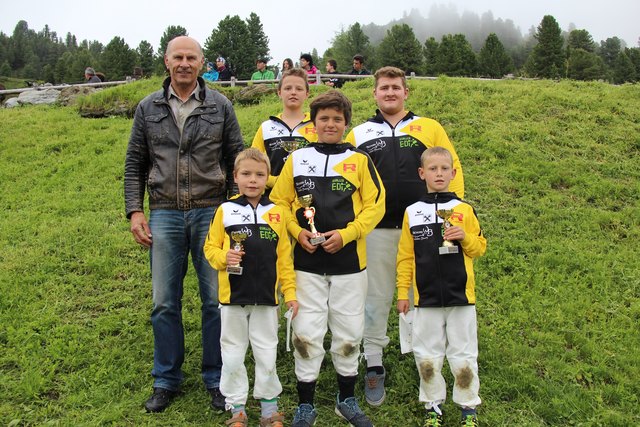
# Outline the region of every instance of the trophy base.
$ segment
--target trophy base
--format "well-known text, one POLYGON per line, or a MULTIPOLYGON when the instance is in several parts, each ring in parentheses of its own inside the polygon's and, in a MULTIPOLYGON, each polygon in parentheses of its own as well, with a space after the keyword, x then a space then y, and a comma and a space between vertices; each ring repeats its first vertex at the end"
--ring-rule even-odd
POLYGON ((439 248, 439 254, 442 255, 452 254, 456 254, 460 251, 459 250, 458 246, 442 246, 440 247, 439 248))
POLYGON ((228 266, 226 269, 227 273, 230 274, 238 275, 242 275, 243 267, 241 266, 228 266))
POLYGON ((310 243, 315 246, 322 243, 326 241, 326 239, 323 235, 319 235, 309 239, 310 243))

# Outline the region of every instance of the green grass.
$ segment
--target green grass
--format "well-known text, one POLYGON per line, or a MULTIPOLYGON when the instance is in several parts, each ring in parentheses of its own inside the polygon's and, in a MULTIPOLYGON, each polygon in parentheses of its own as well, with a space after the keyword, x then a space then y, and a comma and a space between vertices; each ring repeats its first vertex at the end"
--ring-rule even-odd
MULTIPOLYGON (((640 367, 637 354, 640 343, 640 262, 637 255, 640 236, 640 87, 590 83, 535 81, 480 82, 445 78, 434 81, 410 83, 409 109, 442 122, 454 142, 464 168, 467 198, 476 208, 488 239, 488 254, 476 262, 479 325, 481 396, 480 416, 483 425, 566 426, 639 426, 640 367)), ((150 321, 151 297, 148 254, 133 242, 123 210, 123 163, 131 122, 129 118, 81 119, 73 107, 24 107, 0 111, 0 394, 0 425, 224 425, 225 416, 211 413, 199 376, 199 303, 193 271, 188 274, 183 305, 187 350, 183 394, 164 414, 146 414, 141 405, 151 391, 152 339, 150 321)), ((366 409, 378 427, 419 425, 423 411, 417 400, 418 379, 413 359, 399 354, 395 316, 391 316, 391 343, 385 355, 389 373, 387 402, 379 409, 366 409)), ((327 358, 320 378, 317 399, 320 415, 318 426, 343 425, 332 412, 336 376, 327 358)), ((250 143, 260 122, 281 110, 276 96, 250 107, 236 107, 245 142, 250 143)), ((278 369, 284 389, 280 403, 290 419, 297 401, 292 357, 280 342, 278 369)), ((347 84, 343 91, 353 100, 355 124, 373 113, 371 80, 347 84)), ((108 103, 123 96, 133 103, 158 86, 159 82, 142 82, 103 91, 85 102, 108 103)), ((445 406, 447 427, 457 425, 458 414, 450 400, 445 406)), ((257 424, 258 404, 249 400, 252 425, 257 424)), ((312 87, 312 95, 326 89, 312 87)))

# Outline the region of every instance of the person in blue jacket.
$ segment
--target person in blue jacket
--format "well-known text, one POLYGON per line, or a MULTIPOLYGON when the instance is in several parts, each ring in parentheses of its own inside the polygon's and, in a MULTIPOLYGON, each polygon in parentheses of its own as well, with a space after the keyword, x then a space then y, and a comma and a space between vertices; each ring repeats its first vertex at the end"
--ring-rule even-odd
POLYGON ((219 73, 218 72, 215 68, 213 63, 208 61, 207 66, 207 72, 205 72, 202 76, 203 79, 207 81, 217 81, 219 77, 219 73))

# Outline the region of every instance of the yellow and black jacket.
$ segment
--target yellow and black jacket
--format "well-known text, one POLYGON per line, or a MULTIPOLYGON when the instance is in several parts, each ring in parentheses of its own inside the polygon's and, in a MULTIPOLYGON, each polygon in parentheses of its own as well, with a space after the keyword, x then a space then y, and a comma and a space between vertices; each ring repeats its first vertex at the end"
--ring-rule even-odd
POLYGON ((472 259, 483 255, 486 250, 486 242, 474 210, 470 205, 460 199, 453 193, 429 193, 419 201, 409 206, 405 211, 397 258, 397 277, 398 299, 408 299, 409 287, 413 287, 416 307, 445 307, 475 304, 475 282, 472 259), (450 219, 451 225, 463 228, 466 237, 461 241, 453 241, 460 249, 458 254, 439 255, 438 247, 442 246, 442 219, 435 214, 438 209, 453 209, 454 213, 450 219))
POLYGON ((267 188, 273 188, 276 180, 281 171, 286 159, 290 155, 283 147, 284 141, 296 141, 299 149, 306 146, 311 142, 317 141, 317 137, 314 125, 310 119, 309 113, 305 113, 305 116, 302 122, 292 129, 281 119, 282 115, 272 116, 266 121, 261 124, 257 131, 252 143, 252 148, 255 148, 264 153, 269 157, 271 168, 271 173, 267 182, 267 188))
POLYGON ((333 144, 315 143, 304 148, 294 151, 287 160, 271 194, 271 199, 277 204, 291 208, 293 215, 289 216, 288 231, 296 240, 303 227, 309 229, 308 221, 303 214, 304 210, 297 199, 300 196, 310 194, 313 198, 312 206, 317 210, 314 219, 316 228, 320 233, 333 230, 338 230, 345 246, 335 254, 329 254, 320 247, 311 255, 299 245, 294 246, 294 265, 295 269, 318 274, 349 274, 361 271, 366 268, 365 236, 372 230, 384 215, 385 190, 371 160, 366 154, 347 143, 333 144))
POLYGON ((209 232, 204 245, 205 256, 214 269, 218 270, 219 288, 219 302, 224 305, 278 305, 278 282, 281 282, 281 291, 286 302, 296 299, 295 275, 291 257, 291 246, 286 227, 288 212, 272 203, 268 198, 263 197, 255 209, 244 196, 237 196, 219 206, 211 223, 209 232), (245 253, 240 264, 243 268, 242 275, 229 275, 226 271, 227 264, 226 256, 232 242, 230 237, 232 231, 245 231, 248 236, 242 243, 245 253))
POLYGON ((457 172, 450 185, 450 190, 456 193, 460 198, 464 198, 464 181, 460 161, 443 127, 435 120, 417 116, 410 111, 394 128, 385 120, 380 112, 376 110, 377 114, 366 122, 354 128, 347 136, 345 141, 366 152, 372 159, 381 177, 387 193, 386 202, 386 213, 378 228, 401 228, 405 208, 415 202, 424 191, 425 185, 418 175, 421 155, 425 149, 435 146, 440 146, 450 151, 453 158, 453 165, 457 172))

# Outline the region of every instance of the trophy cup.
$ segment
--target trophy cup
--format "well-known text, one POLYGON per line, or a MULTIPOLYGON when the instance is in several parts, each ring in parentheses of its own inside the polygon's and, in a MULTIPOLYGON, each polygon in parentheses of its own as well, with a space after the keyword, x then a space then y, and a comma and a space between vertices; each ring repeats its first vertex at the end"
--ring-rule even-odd
MULTIPOLYGON (((450 222, 449 219, 453 214, 455 212, 451 209, 448 210, 444 209, 440 209, 435 212, 443 221, 442 235, 444 235, 445 230, 452 226, 450 222)), ((439 248, 439 254, 442 255, 451 254, 455 254, 459 252, 458 246, 448 240, 443 240, 443 244, 439 248)))
MULTIPOLYGON (((243 247, 242 243, 248 236, 247 232, 243 231, 231 231, 231 237, 234 242, 233 246, 233 250, 242 251, 243 247)), ((226 269, 227 273, 237 275, 242 275, 243 268, 239 263, 235 265, 228 265, 226 269)))
POLYGON ((311 206, 313 198, 311 194, 308 194, 303 196, 298 197, 298 201, 304 208, 304 217, 307 218, 310 229, 314 237, 309 240, 312 245, 317 245, 326 241, 326 238, 322 234, 317 231, 314 224, 315 208, 311 206))
POLYGON ((297 140, 287 140, 282 142, 282 147, 286 152, 290 154, 291 153, 297 149, 299 145, 297 140))

